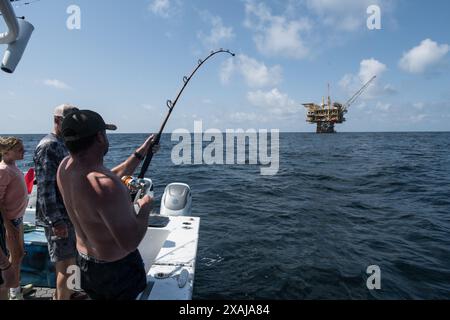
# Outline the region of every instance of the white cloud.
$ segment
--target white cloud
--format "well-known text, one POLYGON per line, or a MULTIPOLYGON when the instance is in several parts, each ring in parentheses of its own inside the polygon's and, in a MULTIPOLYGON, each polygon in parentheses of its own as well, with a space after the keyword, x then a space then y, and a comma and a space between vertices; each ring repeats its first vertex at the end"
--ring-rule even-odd
POLYGON ((246 12, 246 18, 244 25, 255 32, 254 39, 257 48, 262 54, 270 56, 280 56, 290 58, 302 59, 309 55, 309 50, 302 37, 301 32, 311 30, 311 25, 307 19, 291 20, 284 16, 273 15, 268 7, 263 3, 256 4, 254 1, 247 1, 245 6, 246 12))
POLYGON ((154 105, 148 104, 144 104, 143 103, 142 108, 148 111, 153 111, 157 110, 157 109, 154 105))
POLYGON ((400 68, 408 72, 417 74, 422 73, 439 64, 447 54, 450 50, 450 46, 448 44, 444 44, 440 45, 430 39, 424 39, 420 45, 413 48, 409 51, 404 54, 399 63, 400 68))
POLYGON ((366 10, 371 5, 378 5, 381 9, 382 16, 392 11, 393 7, 395 1, 389 0, 338 0, 340 1, 332 0, 306 0, 306 7, 319 16, 321 23, 334 29, 349 31, 363 30, 366 26, 366 22, 368 17, 366 10))
POLYGON ((382 91, 386 94, 396 94, 398 92, 397 89, 390 84, 388 84, 384 86, 382 91))
POLYGON ((425 114, 419 114, 415 115, 411 115, 410 118, 409 118, 412 123, 417 123, 421 122, 427 118, 428 116, 425 114))
POLYGON ((374 76, 376 76, 381 77, 383 73, 387 70, 387 66, 384 64, 378 61, 373 58, 369 59, 368 59, 361 61, 360 65, 359 78, 360 79, 362 83, 366 83, 374 76))
POLYGON ((208 12, 200 12, 201 18, 211 24, 211 29, 209 34, 205 35, 202 31, 198 32, 197 36, 203 43, 207 48, 212 49, 225 42, 234 39, 235 35, 232 27, 228 27, 224 26, 222 18, 218 16, 213 16, 208 12))
POLYGON ((269 118, 260 114, 254 113, 240 112, 236 112, 231 114, 229 116, 232 121, 238 122, 242 122, 246 123, 251 121, 255 121, 259 123, 264 122, 268 122, 269 118))
POLYGON ((282 79, 282 68, 278 64, 272 67, 268 67, 262 62, 260 62, 243 54, 241 54, 234 58, 230 58, 223 64, 221 72, 221 79, 223 83, 228 83, 232 75, 235 73, 241 74, 249 87, 257 88, 278 85, 282 79))
POLYGON ((415 102, 417 103, 413 103, 413 107, 419 110, 420 110, 424 109, 425 105, 423 102, 415 102))
POLYGON ((347 42, 349 33, 367 31, 368 8, 373 5, 377 5, 381 8, 382 20, 382 27, 395 24, 392 14, 398 0, 299 0, 277 1, 245 0, 245 15, 244 25, 254 33, 253 39, 259 52, 267 56, 272 56, 299 59, 310 58, 332 48, 343 46, 347 42))
POLYGON ((357 75, 351 74, 347 74, 340 80, 339 84, 348 94, 350 97, 354 94, 375 75, 377 78, 365 91, 360 98, 363 100, 366 99, 372 99, 379 96, 392 94, 396 92, 392 85, 388 84, 384 85, 380 84, 380 80, 385 72, 388 70, 387 66, 379 61, 373 58, 369 59, 361 60, 359 73, 357 75))
POLYGON ((366 109, 367 107, 367 103, 364 101, 358 101, 354 106, 354 108, 361 110, 366 109))
POLYGON ((152 0, 148 7, 149 10, 156 15, 157 15, 164 18, 168 18, 173 16, 179 13, 182 3, 178 0, 152 0))
POLYGON ((296 102, 287 95, 281 92, 276 88, 266 92, 260 90, 252 92, 248 92, 247 96, 247 100, 254 106, 259 107, 265 109, 265 111, 278 116, 285 116, 294 114, 298 113, 301 109, 300 104, 296 102))
POLYGON ((236 67, 233 59, 229 58, 229 59, 225 61, 222 65, 220 73, 220 78, 222 83, 224 84, 228 84, 233 74, 236 70, 236 67))
POLYGON ((164 17, 167 17, 170 9, 170 0, 155 0, 150 3, 149 8, 153 13, 164 17))
POLYGON ((62 81, 55 79, 47 79, 45 80, 44 81, 44 85, 58 89, 62 90, 69 89, 71 87, 62 81))
POLYGON ((383 111, 388 111, 391 109, 392 105, 389 103, 387 103, 377 102, 376 107, 378 110, 383 111))

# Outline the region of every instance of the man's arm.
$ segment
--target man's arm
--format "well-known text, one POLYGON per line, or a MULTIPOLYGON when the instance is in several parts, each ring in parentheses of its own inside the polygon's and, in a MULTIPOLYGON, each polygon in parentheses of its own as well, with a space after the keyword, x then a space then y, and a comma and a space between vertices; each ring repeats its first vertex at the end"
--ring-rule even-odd
POLYGON ((6 193, 6 189, 8 185, 10 182, 10 177, 8 173, 4 170, 0 170, 0 212, 2 211, 4 203, 4 198, 6 193))
MULTIPOLYGON (((9 260, 6 256, 1 248, 0 249, 0 269, 5 269, 9 264, 8 265, 9 260)), ((5 222, 5 218, 2 212, 0 211, 1 218, 0 221, 0 228, 4 227, 2 226, 4 220, 5 222)))
POLYGON ((148 217, 150 213, 152 200, 149 196, 145 197, 140 201, 141 208, 137 216, 130 200, 128 192, 121 182, 105 175, 91 174, 88 178, 94 190, 97 206, 97 211, 119 246, 125 251, 130 252, 137 248, 145 235, 148 227, 148 217))
POLYGON ((9 267, 10 263, 9 264, 9 259, 6 257, 2 250, 0 250, 0 269, 3 270, 9 267))
MULTIPOLYGON (((133 175, 136 169, 139 165, 142 160, 138 159, 133 153, 127 160, 113 169, 112 168, 112 172, 118 176, 120 178, 133 175)), ((151 145, 153 143, 154 135, 151 135, 144 143, 143 145, 136 150, 136 153, 140 154, 140 155, 145 157, 146 156, 151 145)))

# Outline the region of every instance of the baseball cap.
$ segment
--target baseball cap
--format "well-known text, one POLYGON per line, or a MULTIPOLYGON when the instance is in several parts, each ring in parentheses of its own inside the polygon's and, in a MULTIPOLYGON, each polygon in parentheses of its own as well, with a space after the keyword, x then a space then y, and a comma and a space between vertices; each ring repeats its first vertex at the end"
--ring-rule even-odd
POLYGON ((103 130, 111 130, 113 131, 117 130, 117 126, 110 124, 106 124, 102 117, 97 113, 93 111, 87 110, 78 110, 71 113, 64 118, 62 125, 62 131, 63 139, 67 142, 71 142, 79 140, 88 137, 92 136, 103 130))
POLYGON ((76 107, 72 105, 67 104, 64 104, 57 106, 54 111, 54 114, 52 114, 56 117, 60 117, 63 118, 73 111, 77 111, 80 110, 76 107))

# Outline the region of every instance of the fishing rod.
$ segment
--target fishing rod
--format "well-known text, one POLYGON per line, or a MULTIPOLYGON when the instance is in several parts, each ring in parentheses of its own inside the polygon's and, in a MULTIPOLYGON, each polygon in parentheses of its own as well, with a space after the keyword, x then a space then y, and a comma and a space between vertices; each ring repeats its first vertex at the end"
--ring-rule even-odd
POLYGON ((163 122, 158 133, 157 133, 150 146, 141 169, 138 179, 144 179, 146 173, 149 167, 153 157, 153 147, 159 144, 162 134, 169 119, 180 97, 191 80, 196 73, 209 59, 218 54, 223 53, 229 54, 234 57, 236 55, 229 50, 220 49, 216 51, 212 51, 205 59, 198 60, 198 64, 194 70, 189 77, 183 77, 183 85, 181 89, 178 93, 174 101, 168 100, 166 104, 169 110, 168 113, 163 122))

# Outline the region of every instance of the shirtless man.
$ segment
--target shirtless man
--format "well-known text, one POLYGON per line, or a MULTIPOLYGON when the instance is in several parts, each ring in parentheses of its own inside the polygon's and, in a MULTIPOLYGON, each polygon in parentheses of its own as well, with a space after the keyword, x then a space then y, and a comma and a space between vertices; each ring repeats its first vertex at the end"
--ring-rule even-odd
POLYGON ((122 176, 132 175, 152 143, 153 135, 126 161, 111 171, 104 166, 103 159, 108 150, 109 146, 106 130, 116 130, 115 126, 106 124, 100 115, 92 111, 82 110, 73 113, 66 117, 62 125, 63 137, 71 156, 63 160, 58 170, 57 182, 70 218, 75 228, 79 255, 78 264, 81 270, 81 288, 94 300, 133 300, 146 288, 146 274, 141 256, 137 248, 148 229, 148 219, 153 200, 148 196, 138 201, 141 210, 136 214, 127 189, 121 181, 122 176))

